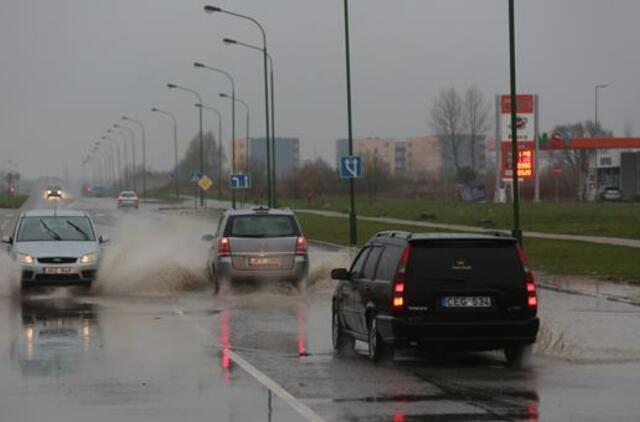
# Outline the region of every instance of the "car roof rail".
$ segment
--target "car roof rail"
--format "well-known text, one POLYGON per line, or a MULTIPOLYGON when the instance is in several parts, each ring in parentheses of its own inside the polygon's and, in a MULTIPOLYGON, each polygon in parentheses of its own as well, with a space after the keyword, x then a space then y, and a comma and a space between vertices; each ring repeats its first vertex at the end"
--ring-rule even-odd
POLYGON ((411 232, 403 231, 396 231, 391 230, 387 231, 383 231, 376 233, 375 237, 388 237, 399 238, 410 239, 412 235, 412 233, 411 232))

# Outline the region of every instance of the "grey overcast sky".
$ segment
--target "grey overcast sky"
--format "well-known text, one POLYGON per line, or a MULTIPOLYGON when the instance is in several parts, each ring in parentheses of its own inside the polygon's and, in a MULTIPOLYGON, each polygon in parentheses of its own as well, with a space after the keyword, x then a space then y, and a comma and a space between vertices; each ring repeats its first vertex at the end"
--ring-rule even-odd
MULTIPOLYGON (((3 0, 0 4, 0 165, 11 158, 27 176, 61 175, 65 162, 76 176, 91 144, 125 113, 147 124, 148 162, 155 169, 168 169, 171 161, 171 127, 169 121, 148 111, 152 105, 177 113, 182 152, 197 128, 194 100, 187 94, 164 88, 170 81, 202 91, 206 103, 220 108, 227 117, 229 105, 216 94, 228 89, 225 80, 210 72, 192 69, 192 61, 202 61, 235 74, 239 94, 252 106, 252 134, 262 135, 265 127, 260 53, 222 44, 221 39, 228 36, 251 43, 260 43, 259 33, 250 23, 223 15, 206 15, 201 0, 3 0)), ((428 107, 439 89, 453 85, 461 90, 476 83, 489 99, 508 88, 507 0, 351 0, 352 50, 355 137, 384 136, 399 138, 429 134, 428 107)), ((518 91, 540 94, 543 131, 556 124, 594 117, 594 83, 611 83, 600 95, 601 122, 621 135, 626 121, 640 132, 640 58, 637 25, 640 8, 639 0, 520 0, 516 2, 518 56, 518 91)), ((219 0, 216 5, 255 17, 265 26, 276 65, 277 134, 300 137, 302 158, 333 157, 335 140, 346 136, 346 113, 342 0, 219 0)), ((214 116, 206 115, 205 128, 215 128, 214 116)), ((242 135, 245 121, 240 113, 238 131, 242 135)))

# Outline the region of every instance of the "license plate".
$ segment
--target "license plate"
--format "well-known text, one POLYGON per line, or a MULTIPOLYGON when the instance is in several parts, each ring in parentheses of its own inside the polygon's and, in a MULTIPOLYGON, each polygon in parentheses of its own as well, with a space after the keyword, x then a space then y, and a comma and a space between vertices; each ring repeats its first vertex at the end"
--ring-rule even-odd
POLYGON ((277 258, 263 257, 253 257, 249 258, 249 265, 252 266, 279 266, 279 261, 277 258))
POLYGON ((44 269, 44 273, 47 274, 68 274, 72 272, 72 268, 68 267, 45 267, 44 269))
POLYGON ((442 307, 447 308, 488 308, 492 307, 492 302, 491 297, 485 296, 448 296, 442 298, 441 303, 442 307))

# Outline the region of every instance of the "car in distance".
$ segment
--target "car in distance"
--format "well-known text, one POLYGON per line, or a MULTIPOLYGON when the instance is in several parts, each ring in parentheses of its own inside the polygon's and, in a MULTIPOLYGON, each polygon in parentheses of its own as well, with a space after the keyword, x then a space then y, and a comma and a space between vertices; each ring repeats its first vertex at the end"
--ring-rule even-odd
POLYGON ((69 210, 33 210, 24 212, 19 216, 12 235, 3 237, 1 242, 8 245, 8 251, 20 266, 22 286, 79 285, 89 288, 96 278, 102 252, 102 244, 108 240, 96 234, 95 226, 89 215, 83 211, 69 210))
POLYGON ((59 186, 49 186, 46 192, 46 199, 62 199, 63 197, 63 191, 61 187, 59 186))
POLYGON ((272 209, 260 207, 253 209, 229 210, 224 213, 219 222, 216 233, 203 236, 203 240, 212 242, 207 265, 209 274, 216 292, 222 282, 232 282, 240 280, 289 281, 299 288, 303 288, 308 273, 309 261, 306 240, 294 213, 287 209, 272 209))
POLYGON ((539 328, 536 287, 531 271, 527 268, 526 257, 514 238, 498 235, 464 234, 418 234, 403 232, 380 232, 368 241, 358 253, 349 270, 342 268, 332 270, 332 278, 339 280, 332 301, 332 337, 334 349, 342 352, 353 347, 355 339, 368 342, 368 355, 373 361, 392 354, 394 348, 417 346, 436 350, 449 347, 482 350, 503 350, 508 364, 514 367, 520 366, 536 338, 539 328))
POLYGON ((600 198, 601 200, 606 201, 622 201, 622 193, 619 188, 615 187, 608 186, 601 189, 600 198))
POLYGON ((132 208, 139 209, 139 197, 135 192, 131 191, 123 191, 118 195, 117 200, 117 208, 132 208))

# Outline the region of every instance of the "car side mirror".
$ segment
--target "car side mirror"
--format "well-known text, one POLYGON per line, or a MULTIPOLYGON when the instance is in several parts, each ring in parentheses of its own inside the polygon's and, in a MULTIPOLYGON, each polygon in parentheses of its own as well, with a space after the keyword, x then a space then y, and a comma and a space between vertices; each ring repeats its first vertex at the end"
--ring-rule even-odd
POLYGON ((207 242, 212 242, 214 240, 214 236, 211 234, 206 234, 201 237, 201 240, 207 242))
POLYGON ((8 244, 13 244, 13 240, 11 236, 2 236, 1 241, 1 243, 8 244))
POLYGON ((331 278, 335 280, 348 280, 349 278, 349 273, 347 269, 343 268, 336 268, 338 269, 333 269, 331 272, 331 278))
POLYGON ((107 243, 111 240, 107 237, 102 235, 100 235, 99 239, 99 243, 103 244, 106 243, 107 243))

